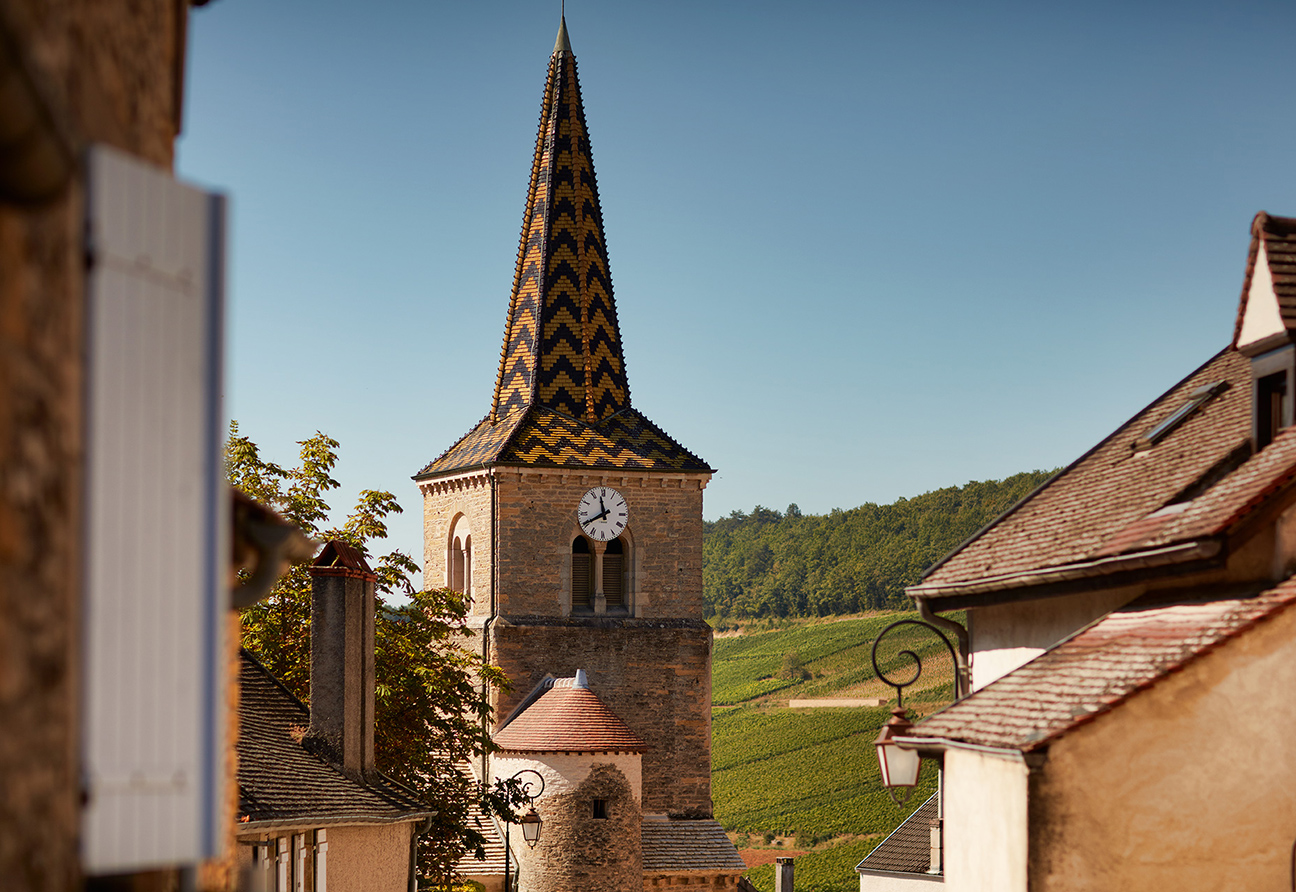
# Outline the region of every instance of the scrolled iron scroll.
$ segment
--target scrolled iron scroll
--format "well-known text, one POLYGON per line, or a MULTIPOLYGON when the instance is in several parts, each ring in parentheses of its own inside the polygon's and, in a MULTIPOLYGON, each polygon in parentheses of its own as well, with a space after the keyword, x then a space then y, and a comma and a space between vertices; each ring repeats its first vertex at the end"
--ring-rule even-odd
MULTIPOLYGON (((906 649, 898 651, 896 655, 912 662, 912 676, 903 681, 903 676, 894 679, 895 671, 890 675, 884 673, 878 662, 878 648, 882 641, 892 630, 905 625, 919 626, 934 633, 946 647, 949 652, 957 676, 958 663, 953 645, 941 631, 929 623, 915 619, 903 619, 890 624, 879 633, 873 644, 871 656, 873 668, 878 678, 896 690, 897 706, 902 706, 902 695, 903 689, 915 683, 922 674, 922 662, 920 657, 914 650, 906 649)), ((899 668, 909 668, 907 663, 899 668)))

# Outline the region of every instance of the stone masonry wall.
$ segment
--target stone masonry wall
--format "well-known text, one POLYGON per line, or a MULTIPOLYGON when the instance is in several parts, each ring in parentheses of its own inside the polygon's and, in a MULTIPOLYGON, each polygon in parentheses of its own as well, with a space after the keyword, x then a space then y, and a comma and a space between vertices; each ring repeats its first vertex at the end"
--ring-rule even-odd
POLYGON ((422 485, 424 520, 424 586, 430 589, 449 586, 447 564, 452 533, 470 533, 472 546, 471 555, 470 594, 473 599, 471 614, 473 624, 478 625, 490 615, 491 538, 493 534, 490 476, 479 472, 422 485))
POLYGON ((545 675, 571 676, 581 667, 587 671, 590 687, 609 708, 650 746, 642 761, 642 808, 648 814, 695 812, 711 815, 710 776, 711 630, 704 622, 596 619, 501 618, 491 633, 491 657, 513 680, 513 690, 499 699, 496 716, 502 721, 545 675))
POLYGON ((498 470, 498 558, 497 597, 500 614, 562 616, 569 612, 571 549, 572 539, 581 534, 575 512, 583 493, 600 484, 616 488, 625 496, 629 507, 629 521, 624 537, 631 544, 631 593, 634 615, 641 618, 672 618, 703 619, 702 578, 702 488, 707 480, 704 476, 680 477, 646 474, 635 475, 498 470))
MULTIPOLYGON (((83 280, 83 185, 75 175, 63 194, 37 207, 0 203, 0 729, 0 885, 13 890, 68 890, 76 885, 79 810, 77 700, 78 583, 81 518, 83 280)), ((47 91, 47 111, 74 141, 107 143, 169 168, 177 122, 184 5, 169 0, 10 0, 0 4, 0 29, 21 51, 22 63, 47 91)))
POLYGON ((597 764, 598 755, 591 755, 595 762, 589 774, 573 791, 554 795, 545 794, 535 805, 543 821, 540 841, 534 850, 516 842, 519 831, 513 828, 514 849, 521 861, 520 888, 533 892, 637 892, 643 888, 640 815, 627 780, 612 764, 597 764), (595 798, 606 800, 608 817, 599 820, 592 816, 592 805, 595 798))

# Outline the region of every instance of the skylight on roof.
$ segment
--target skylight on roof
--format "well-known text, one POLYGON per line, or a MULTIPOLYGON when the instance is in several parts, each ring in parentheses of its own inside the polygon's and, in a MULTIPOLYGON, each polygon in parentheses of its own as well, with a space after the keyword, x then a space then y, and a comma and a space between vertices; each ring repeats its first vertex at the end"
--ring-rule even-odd
POLYGON ((1230 386, 1227 381, 1221 380, 1198 388, 1191 393, 1187 401, 1170 415, 1134 442, 1133 447, 1136 451, 1149 449, 1172 432, 1196 411, 1211 399, 1227 390, 1230 386))

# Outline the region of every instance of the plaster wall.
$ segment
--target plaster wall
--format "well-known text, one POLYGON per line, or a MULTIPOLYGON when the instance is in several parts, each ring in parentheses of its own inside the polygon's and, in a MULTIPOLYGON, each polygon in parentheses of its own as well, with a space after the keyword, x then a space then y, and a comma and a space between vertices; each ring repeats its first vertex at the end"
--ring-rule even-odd
POLYGON ((977 690, 1041 654, 1046 649, 1113 610, 1145 594, 1185 592, 1220 586, 1275 583, 1286 577, 1296 562, 1296 525, 1291 508, 1280 514, 1278 505, 1245 541, 1235 542, 1223 566, 1203 572, 1179 576, 1169 575, 1136 585, 973 608, 967 612, 971 639, 973 690, 977 690))
POLYGON ((590 774, 595 764, 611 766, 620 772, 629 783, 633 800, 637 807, 641 800, 642 792, 641 759, 640 754, 626 753, 547 753, 522 755, 498 754, 491 759, 491 773, 494 781, 513 776, 517 771, 525 769, 536 771, 544 778, 545 794, 569 793, 578 788, 590 774))
POLYGON ((1026 892, 1028 843, 1027 822, 1028 771, 1021 760, 951 748, 945 755, 943 816, 945 835, 945 888, 951 892, 1026 892))
POLYGON ((1296 836, 1296 764, 1290 747, 1296 733, 1292 694, 1296 687, 1296 608, 1228 642, 1051 745, 1044 768, 1032 784, 1031 889, 1035 892, 1101 889, 1174 889, 1180 891, 1225 889, 1285 890, 1291 887, 1291 859, 1296 836))
POLYGON ((945 883, 942 876, 927 876, 915 874, 911 877, 883 876, 870 875, 860 873, 860 892, 936 892, 943 889, 945 883))
MULTIPOLYGON (((84 308, 83 184, 76 171, 61 195, 37 205, 21 206, 0 201, 0 729, 0 883, 6 890, 67 890, 78 884, 79 806, 77 648, 79 644, 83 350, 84 308)), ((23 53, 20 63, 42 86, 49 102, 45 110, 74 140, 104 142, 169 169, 178 122, 185 5, 168 0, 19 0, 0 5, 0 30, 23 53)), ((19 135, 26 122, 6 121, 19 135)), ((0 163, 12 163, 12 151, 0 163)))
POLYGON ((328 851, 327 876, 329 892, 408 892, 409 850, 413 823, 371 825, 327 828, 328 851))
POLYGON ((1040 655, 1043 651, 1091 622, 1128 602, 1142 592, 1141 588, 1123 588, 1107 591, 1086 592, 1082 594, 983 607, 968 611, 972 653, 972 688, 977 690, 1040 655))

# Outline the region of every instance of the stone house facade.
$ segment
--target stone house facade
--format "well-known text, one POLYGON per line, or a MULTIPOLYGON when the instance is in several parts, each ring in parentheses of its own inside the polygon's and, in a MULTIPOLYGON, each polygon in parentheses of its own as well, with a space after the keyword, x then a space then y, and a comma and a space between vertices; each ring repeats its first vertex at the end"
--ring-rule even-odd
MULTIPOLYGON (((917 724, 903 745, 943 764, 940 847, 931 860, 950 889, 1184 888, 1277 888, 1290 883, 1291 830, 1287 741, 1296 733, 1296 715, 1280 699, 1296 664, 1290 636, 1296 509, 1296 220, 1261 214, 1255 218, 1232 342, 1055 477, 933 567, 909 592, 926 616, 966 609, 961 650, 972 680, 972 694, 917 724)), ((861 872, 861 889, 882 888, 861 872)))

